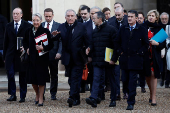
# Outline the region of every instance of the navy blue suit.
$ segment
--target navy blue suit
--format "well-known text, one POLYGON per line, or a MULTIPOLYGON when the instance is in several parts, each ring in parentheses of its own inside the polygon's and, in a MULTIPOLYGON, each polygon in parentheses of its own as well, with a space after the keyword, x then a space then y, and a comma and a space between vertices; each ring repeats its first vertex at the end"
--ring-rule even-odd
POLYGON ((127 25, 121 26, 121 27, 115 40, 115 46, 120 56, 119 61, 120 67, 122 70, 122 81, 127 82, 128 84, 129 95, 128 98, 127 103, 128 101, 128 105, 134 105, 135 103, 136 90, 137 80, 137 74, 139 73, 138 71, 143 69, 143 57, 145 50, 146 52, 149 46, 149 43, 147 35, 147 31, 143 26, 139 26, 138 22, 137 24, 136 22, 136 26, 131 32, 129 25, 127 25))
POLYGON ((21 53, 20 50, 17 50, 17 37, 24 37, 25 35, 26 30, 30 27, 31 27, 31 24, 23 20, 21 20, 21 24, 18 30, 17 35, 14 28, 14 21, 13 21, 8 24, 7 24, 5 32, 4 46, 3 51, 4 52, 3 57, 5 61, 5 67, 7 71, 8 81, 8 94, 11 95, 16 95, 16 90, 15 77, 15 72, 19 72, 19 76, 20 92, 20 98, 25 98, 26 96, 27 89, 26 76, 26 70, 27 64, 25 64, 21 63, 20 57, 21 53))
POLYGON ((73 28, 72 33, 72 37, 71 42, 70 51, 67 50, 67 41, 70 40, 66 36, 67 29, 66 26, 67 23, 64 23, 59 26, 58 31, 62 32, 56 36, 55 39, 59 39, 57 38, 61 37, 62 43, 62 56, 61 61, 62 59, 62 64, 65 65, 66 71, 67 76, 69 76, 69 82, 68 80, 70 87, 70 98, 72 98, 74 100, 80 100, 80 94, 79 96, 80 87, 82 76, 84 64, 83 59, 80 53, 80 52, 83 48, 84 44, 86 47, 87 48, 89 44, 89 40, 87 38, 86 30, 83 24, 78 22, 77 21, 77 25, 73 28))

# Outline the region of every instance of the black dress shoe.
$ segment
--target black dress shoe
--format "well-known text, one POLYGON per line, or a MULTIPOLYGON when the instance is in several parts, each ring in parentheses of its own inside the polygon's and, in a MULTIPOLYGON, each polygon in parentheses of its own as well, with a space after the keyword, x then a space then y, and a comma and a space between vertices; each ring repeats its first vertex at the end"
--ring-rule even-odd
POLYGON ((151 103, 151 106, 156 106, 158 104, 156 103, 151 103))
POLYGON ((116 105, 116 101, 111 101, 109 107, 115 107, 116 105))
POLYGON ((121 96, 119 95, 117 95, 116 98, 116 100, 120 101, 121 100, 121 96))
POLYGON ((17 99, 18 98, 14 95, 12 95, 6 100, 9 101, 16 101, 17 99))
POLYGON ((135 105, 128 105, 126 109, 127 110, 133 110, 134 106, 135 105))
POLYGON ((92 106, 93 107, 97 107, 97 103, 95 99, 91 98, 86 98, 86 103, 92 106))
POLYGON ((147 92, 146 91, 144 87, 142 88, 141 89, 142 94, 143 93, 147 92))
POLYGON ((165 85, 165 88, 170 88, 169 85, 165 85))
POLYGON ((99 103, 100 105, 101 99, 101 98, 97 97, 96 101, 98 105, 99 103))
POLYGON ((149 103, 153 102, 152 101, 152 99, 149 99, 149 103))
POLYGON ((20 103, 25 102, 25 98, 21 98, 19 102, 20 103))
POLYGON ((55 95, 52 95, 51 98, 51 100, 56 100, 57 99, 55 95))
POLYGON ((164 80, 161 80, 160 84, 161 88, 164 84, 164 80))
POLYGON ((35 101, 35 104, 38 104, 39 102, 40 101, 35 101))
POLYGON ((42 104, 38 104, 39 107, 44 105, 43 104, 42 102, 42 104))
POLYGON ((74 100, 73 105, 74 106, 80 105, 80 100, 74 100))
POLYGON ((72 107, 73 105, 74 100, 70 98, 68 98, 67 103, 69 103, 69 107, 72 107))

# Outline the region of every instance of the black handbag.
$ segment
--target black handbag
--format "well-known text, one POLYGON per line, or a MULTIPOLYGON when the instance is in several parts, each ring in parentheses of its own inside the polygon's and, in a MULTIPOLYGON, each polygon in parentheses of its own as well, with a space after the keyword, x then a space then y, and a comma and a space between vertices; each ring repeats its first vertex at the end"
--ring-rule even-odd
POLYGON ((28 63, 29 61, 29 56, 25 50, 24 50, 21 55, 20 58, 21 58, 21 62, 24 63, 28 63))

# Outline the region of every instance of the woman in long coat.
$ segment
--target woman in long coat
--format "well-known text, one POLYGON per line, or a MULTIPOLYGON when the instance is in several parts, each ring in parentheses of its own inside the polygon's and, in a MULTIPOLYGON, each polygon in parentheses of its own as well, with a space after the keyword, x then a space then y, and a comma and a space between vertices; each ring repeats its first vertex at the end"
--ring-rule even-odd
POLYGON ((38 106, 43 106, 43 97, 44 89, 46 82, 49 82, 49 74, 48 65, 49 55, 48 51, 53 48, 53 44, 51 40, 51 35, 49 30, 41 26, 42 18, 42 17, 39 13, 32 15, 33 26, 27 30, 25 36, 23 40, 23 44, 25 51, 26 49, 29 56, 29 64, 27 72, 27 83, 32 85, 36 93, 35 104, 38 104, 38 106))

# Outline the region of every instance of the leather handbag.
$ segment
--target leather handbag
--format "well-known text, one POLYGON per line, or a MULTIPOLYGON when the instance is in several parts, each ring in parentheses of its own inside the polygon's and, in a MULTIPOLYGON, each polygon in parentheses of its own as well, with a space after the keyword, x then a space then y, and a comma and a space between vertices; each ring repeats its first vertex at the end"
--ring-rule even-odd
POLYGON ((20 58, 22 63, 28 63, 29 61, 29 56, 25 50, 24 50, 21 55, 20 58))

